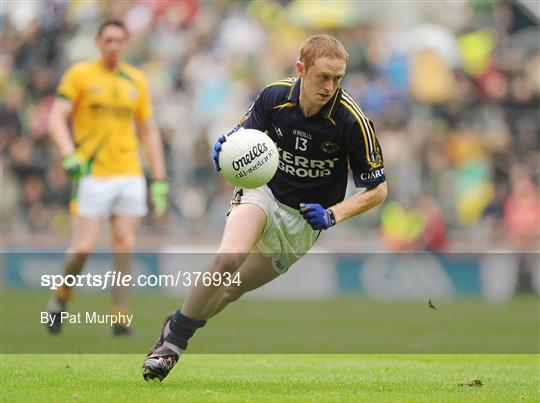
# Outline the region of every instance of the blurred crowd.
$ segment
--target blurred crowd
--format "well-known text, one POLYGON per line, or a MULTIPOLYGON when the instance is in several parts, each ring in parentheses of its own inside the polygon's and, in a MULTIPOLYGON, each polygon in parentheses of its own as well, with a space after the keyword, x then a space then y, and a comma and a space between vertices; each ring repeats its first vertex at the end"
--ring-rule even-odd
POLYGON ((200 233, 221 227, 232 188, 214 173, 209 155, 212 142, 221 133, 233 127, 265 83, 293 75, 299 45, 313 32, 327 32, 341 39, 351 54, 344 86, 358 101, 375 125, 382 146, 389 185, 389 200, 380 210, 351 221, 344 228, 379 240, 389 250, 451 250, 454 243, 482 240, 485 248, 538 249, 540 226, 539 164, 540 150, 540 61, 538 13, 524 2, 485 1, 457 2, 406 2, 381 5, 375 2, 225 1, 208 2, 194 1, 47 1, 4 4, 1 17, 0 126, 3 231, 41 231, 64 235, 69 229, 68 203, 71 185, 62 169, 61 159, 47 134, 47 118, 60 75, 74 61, 98 57, 93 42, 97 25, 107 17, 122 18, 131 33, 126 59, 147 73, 157 123, 165 139, 167 161, 174 201, 166 221, 155 221, 150 215, 144 224, 145 231, 200 233))

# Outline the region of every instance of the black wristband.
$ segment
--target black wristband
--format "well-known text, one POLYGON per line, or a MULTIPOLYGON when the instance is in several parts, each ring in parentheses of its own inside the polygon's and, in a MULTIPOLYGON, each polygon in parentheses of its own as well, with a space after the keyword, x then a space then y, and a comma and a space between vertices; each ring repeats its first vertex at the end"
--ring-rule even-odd
POLYGON ((327 209, 330 222, 330 226, 334 226, 336 223, 336 221, 334 213, 331 209, 327 209))

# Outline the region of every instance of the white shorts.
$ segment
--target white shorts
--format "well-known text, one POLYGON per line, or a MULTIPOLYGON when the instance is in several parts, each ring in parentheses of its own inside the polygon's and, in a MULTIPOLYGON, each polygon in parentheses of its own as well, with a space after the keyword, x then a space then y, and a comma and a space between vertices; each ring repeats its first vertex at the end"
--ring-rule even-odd
POLYGON ((298 210, 292 208, 276 200, 270 189, 266 186, 254 189, 248 189, 236 188, 234 197, 231 202, 232 205, 248 203, 255 204, 264 210, 267 216, 266 225, 261 238, 256 245, 259 250, 264 256, 272 258, 273 267, 277 273, 283 274, 313 246, 321 231, 314 231, 305 220, 298 210))
POLYGON ((102 219, 111 217, 112 215, 140 217, 146 215, 148 211, 146 197, 146 182, 144 176, 123 176, 107 177, 85 176, 79 180, 75 198, 76 198, 76 206, 72 211, 75 215, 88 218, 98 218, 102 219))

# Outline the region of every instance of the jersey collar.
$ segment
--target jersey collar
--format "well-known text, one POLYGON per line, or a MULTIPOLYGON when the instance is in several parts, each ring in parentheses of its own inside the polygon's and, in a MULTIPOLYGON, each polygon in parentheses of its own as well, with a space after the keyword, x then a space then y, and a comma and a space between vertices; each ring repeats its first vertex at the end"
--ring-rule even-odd
MULTIPOLYGON (((319 112, 315 116, 320 116, 329 119, 335 126, 335 122, 333 118, 335 113, 337 100, 340 96, 341 92, 341 87, 338 87, 333 97, 328 101, 323 106, 319 112)), ((295 103, 299 106, 299 99, 301 83, 301 78, 297 78, 289 91, 288 100, 295 103)))
POLYGON ((290 89, 288 97, 288 101, 295 102, 298 106, 299 102, 299 98, 301 82, 301 78, 298 77, 294 82, 290 89))

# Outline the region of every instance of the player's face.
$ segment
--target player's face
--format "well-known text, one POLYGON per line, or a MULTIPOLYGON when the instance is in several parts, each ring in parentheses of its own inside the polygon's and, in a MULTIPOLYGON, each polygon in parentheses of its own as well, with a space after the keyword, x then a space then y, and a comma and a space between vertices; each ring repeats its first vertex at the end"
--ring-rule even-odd
POLYGON ((111 25, 104 28, 100 35, 96 39, 97 45, 101 53, 103 61, 107 64, 111 64, 113 65, 118 63, 124 50, 127 40, 127 33, 122 28, 112 25, 111 25))
POLYGON ((297 73, 302 79, 302 98, 311 105, 318 106, 322 106, 334 95, 344 76, 346 68, 346 62, 340 59, 324 57, 320 57, 306 70, 305 65, 301 62, 297 62, 297 73))

